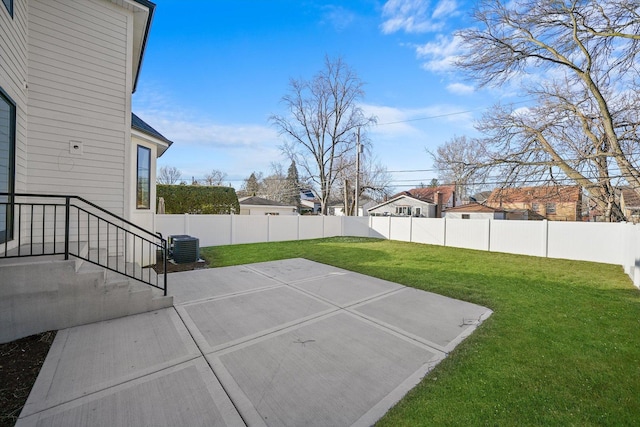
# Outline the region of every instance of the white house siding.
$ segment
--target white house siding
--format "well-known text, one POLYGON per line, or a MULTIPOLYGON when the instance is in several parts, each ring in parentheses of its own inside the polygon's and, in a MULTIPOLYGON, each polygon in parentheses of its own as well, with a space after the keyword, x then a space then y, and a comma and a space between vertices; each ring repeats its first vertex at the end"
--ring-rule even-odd
POLYGON ((0 86, 13 100, 16 104, 16 174, 15 191, 26 191, 26 176, 25 172, 26 162, 27 118, 27 93, 25 86, 27 79, 27 43, 28 9, 27 0, 14 0, 13 19, 9 14, 4 6, 0 3, 0 86))
POLYGON ((129 158, 128 147, 131 139, 130 118, 132 20, 132 13, 109 2, 98 0, 31 0, 29 4, 28 69, 29 124, 28 131, 28 192, 79 195, 119 215, 128 214, 123 194, 128 194, 126 169, 129 158), (82 153, 71 153, 70 142, 81 142, 82 153))

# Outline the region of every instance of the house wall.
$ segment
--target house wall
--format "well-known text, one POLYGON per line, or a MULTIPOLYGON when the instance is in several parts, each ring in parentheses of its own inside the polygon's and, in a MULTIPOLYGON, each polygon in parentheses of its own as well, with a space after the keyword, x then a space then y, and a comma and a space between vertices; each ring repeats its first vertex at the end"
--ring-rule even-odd
POLYGON ((243 205, 241 203, 240 208, 240 215, 266 215, 269 213, 276 213, 279 215, 295 215, 297 214, 292 207, 270 206, 243 205))
POLYGON ((79 195, 118 215, 128 216, 129 174, 125 168, 130 167, 131 115, 133 13, 109 2, 97 0, 66 0, 62 1, 32 0, 29 2, 28 43, 29 125, 27 135, 28 174, 27 191, 37 193, 79 195), (74 150, 71 145, 78 145, 80 149, 74 150))
POLYGON ((504 214, 500 212, 494 212, 496 213, 488 212, 461 212, 445 212, 445 218, 450 219, 463 219, 462 215, 469 215, 469 219, 504 219, 504 214))
MULTIPOLYGON (((551 221, 577 221, 581 215, 578 206, 582 203, 570 202, 555 202, 556 208, 556 214, 547 214, 546 209, 546 205, 544 201, 540 201, 537 213, 544 216, 551 221)), ((504 202, 499 206, 493 206, 491 207, 506 209, 526 209, 533 210, 532 203, 530 202, 504 202)))
POLYGON ((14 8, 13 19, 8 13, 4 5, 0 5, 0 86, 13 100, 16 104, 16 162, 15 191, 20 192, 26 191, 26 176, 25 172, 27 157, 27 113, 28 93, 26 87, 28 72, 27 60, 28 38, 28 15, 29 9, 27 0, 14 0, 14 8))
MULTIPOLYGON (((435 217, 436 211, 436 206, 433 204, 412 200, 401 199, 387 203, 369 211, 369 215, 378 215, 391 216, 395 215, 396 207, 401 206, 409 206, 412 208, 412 212, 415 212, 415 208, 418 207, 422 210, 421 216, 431 218, 435 217)), ((411 214, 415 216, 415 213, 411 214)))

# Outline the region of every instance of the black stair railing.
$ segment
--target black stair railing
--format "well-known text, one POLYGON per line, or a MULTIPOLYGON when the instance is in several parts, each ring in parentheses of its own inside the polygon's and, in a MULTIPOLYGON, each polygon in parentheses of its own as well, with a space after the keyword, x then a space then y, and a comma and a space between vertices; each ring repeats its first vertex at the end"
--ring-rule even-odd
POLYGON ((153 233, 79 196, 18 193, 0 193, 0 258, 10 258, 52 255, 63 255, 67 261, 70 255, 162 290, 167 296, 167 242, 160 233, 153 233))

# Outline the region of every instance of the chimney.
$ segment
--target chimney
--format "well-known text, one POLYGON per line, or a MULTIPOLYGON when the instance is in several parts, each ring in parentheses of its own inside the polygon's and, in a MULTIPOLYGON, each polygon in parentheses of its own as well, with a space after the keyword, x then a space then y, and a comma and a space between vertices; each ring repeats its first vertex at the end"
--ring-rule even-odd
POLYGON ((434 202, 436 203, 436 218, 440 218, 442 217, 443 199, 443 194, 439 191, 437 191, 434 198, 434 202))

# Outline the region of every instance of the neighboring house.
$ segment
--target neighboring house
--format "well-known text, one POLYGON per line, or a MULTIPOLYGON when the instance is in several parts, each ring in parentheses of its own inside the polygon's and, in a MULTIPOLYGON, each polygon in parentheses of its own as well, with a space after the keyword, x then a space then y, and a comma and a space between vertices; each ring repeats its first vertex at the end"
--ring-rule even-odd
POLYGON ((400 194, 384 202, 367 209, 370 216, 395 216, 418 217, 423 217, 436 218, 436 204, 428 200, 423 200, 404 194, 400 194))
POLYGON ((372 207, 368 209, 370 216, 405 216, 439 218, 442 216, 443 209, 456 206, 458 203, 455 192, 455 185, 445 186, 417 188, 402 192, 392 196, 389 200, 372 207))
POLYGON ((507 213, 505 210, 491 207, 477 203, 471 203, 444 209, 444 218, 449 219, 488 219, 503 220, 507 219, 507 213))
MULTIPOLYGON (((378 203, 372 200, 367 197, 363 197, 359 202, 358 216, 369 216, 369 212, 368 209, 375 207, 378 203)), ((339 216, 345 216, 344 209, 344 202, 339 202, 330 206, 329 209, 330 215, 339 216)))
POLYGON ((300 190, 300 214, 318 214, 321 210, 321 202, 319 198, 318 199, 313 190, 308 188, 304 188, 300 190))
POLYGON ((634 190, 630 188, 622 188, 620 191, 620 205, 621 209, 625 216, 628 222, 636 223, 640 222, 640 195, 634 190))
POLYGON ((580 221, 582 214, 582 191, 580 186, 545 186, 543 187, 531 187, 509 188, 497 189, 492 192, 487 201, 486 205, 495 208, 509 210, 515 210, 530 211, 540 216, 541 219, 561 221, 580 221))
POLYGON ((297 214, 295 206, 289 206, 276 201, 270 200, 255 196, 247 197, 239 199, 240 211, 240 215, 295 215, 297 214))
MULTIPOLYGON (((155 5, 147 0, 4 0, 0 7, 0 192, 73 195, 82 197, 119 216, 147 227, 152 225, 150 217, 154 210, 155 161, 172 143, 131 113, 131 95, 135 90, 155 5)), ((11 247, 16 237, 10 207, 0 204, 0 242, 9 241, 11 247)), ((8 199, 0 197, 0 203, 6 203, 8 199)))

